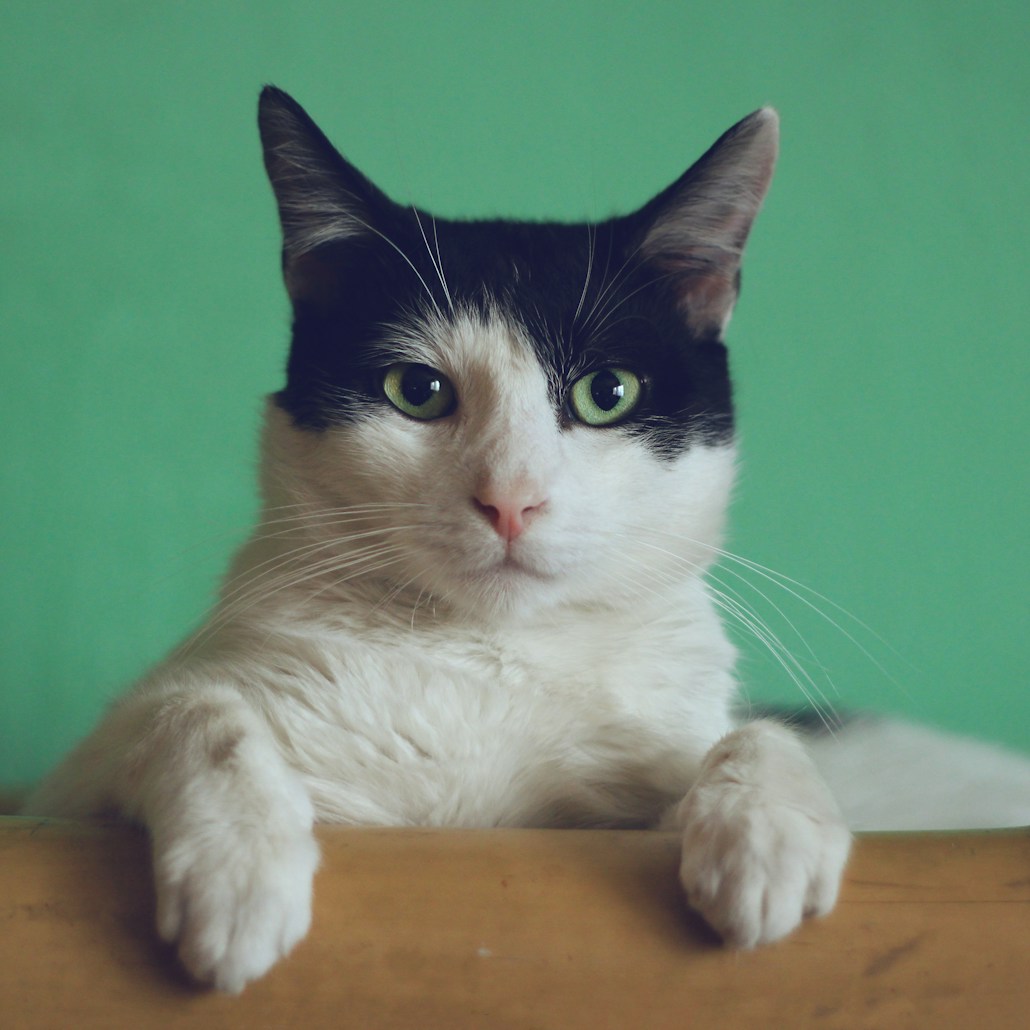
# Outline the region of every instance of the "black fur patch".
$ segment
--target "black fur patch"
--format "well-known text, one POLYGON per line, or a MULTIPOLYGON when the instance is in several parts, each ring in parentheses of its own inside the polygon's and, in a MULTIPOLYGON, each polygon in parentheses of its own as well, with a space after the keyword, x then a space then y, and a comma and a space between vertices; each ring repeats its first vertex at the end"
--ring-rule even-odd
POLYGON ((603 366, 619 366, 635 371, 646 382, 643 401, 626 424, 597 431, 641 433, 658 454, 673 457, 699 438, 711 441, 726 439, 734 426, 726 350, 718 337, 694 338, 685 326, 661 272, 626 256, 634 240, 633 225, 615 220, 598 226, 530 223, 446 221, 392 206, 376 227, 396 248, 375 235, 328 244, 303 260, 316 266, 321 285, 314 297, 297 299, 286 383, 277 400, 299 426, 318 431, 380 401, 379 381, 383 370, 399 357, 391 351, 385 329, 437 308, 446 315, 450 305, 487 315, 493 310, 522 325, 554 388, 553 403, 563 419, 568 419, 567 392, 576 378, 603 366), (434 267, 437 247, 449 298, 434 267))
POLYGON ((772 719, 800 732, 811 735, 818 735, 837 732, 852 723, 867 718, 858 714, 846 711, 842 712, 825 706, 804 705, 798 706, 767 704, 753 704, 746 706, 741 716, 749 722, 761 719, 772 719))

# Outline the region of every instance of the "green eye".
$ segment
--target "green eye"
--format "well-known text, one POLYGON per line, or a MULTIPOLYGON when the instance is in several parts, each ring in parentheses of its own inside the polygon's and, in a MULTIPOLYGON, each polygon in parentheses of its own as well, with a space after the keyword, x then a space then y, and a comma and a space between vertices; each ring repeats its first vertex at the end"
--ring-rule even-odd
POLYGON ((445 416, 453 412, 456 402, 455 394, 452 384, 442 373, 426 365, 411 363, 393 365, 386 370, 383 381, 383 390, 388 400, 399 410, 410 417, 421 420, 434 420, 445 416))
POLYGON ((588 374, 574 383, 571 390, 570 403, 575 416, 585 424, 593 426, 606 426, 613 425, 627 418, 638 405, 642 392, 641 380, 633 373, 619 368, 606 368, 588 374))

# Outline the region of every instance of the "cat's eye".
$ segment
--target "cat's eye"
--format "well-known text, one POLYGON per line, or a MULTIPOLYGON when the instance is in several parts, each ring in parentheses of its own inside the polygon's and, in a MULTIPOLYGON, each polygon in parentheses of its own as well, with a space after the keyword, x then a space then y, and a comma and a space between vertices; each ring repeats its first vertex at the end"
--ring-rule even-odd
POLYGON ((451 383, 441 372, 426 365, 414 363, 394 364, 386 370, 383 380, 383 391, 391 404, 406 415, 419 420, 431 420, 444 417, 454 410, 456 402, 455 392, 451 383))
POLYGON ((572 387, 569 400, 573 412, 580 421, 590 426, 610 426, 622 421, 632 413, 639 403, 642 393, 642 384, 638 376, 628 370, 617 368, 605 368, 590 373, 576 381, 572 387))

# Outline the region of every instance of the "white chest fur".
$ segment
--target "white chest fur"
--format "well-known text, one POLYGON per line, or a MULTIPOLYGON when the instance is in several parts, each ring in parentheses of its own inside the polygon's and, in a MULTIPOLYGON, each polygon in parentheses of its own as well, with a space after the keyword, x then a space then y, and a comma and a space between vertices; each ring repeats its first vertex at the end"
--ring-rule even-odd
POLYGON ((350 621, 343 607, 333 621, 301 622, 271 636, 260 619, 234 637, 226 670, 262 710, 290 764, 302 774, 322 820, 380 824, 459 825, 640 824, 657 819, 662 807, 683 795, 709 746, 729 729, 732 654, 699 584, 679 594, 674 605, 633 614, 602 609, 563 611, 544 620, 483 628, 458 626, 423 612, 406 624, 384 612, 350 621), (260 641, 259 663, 240 656, 255 652, 260 641))

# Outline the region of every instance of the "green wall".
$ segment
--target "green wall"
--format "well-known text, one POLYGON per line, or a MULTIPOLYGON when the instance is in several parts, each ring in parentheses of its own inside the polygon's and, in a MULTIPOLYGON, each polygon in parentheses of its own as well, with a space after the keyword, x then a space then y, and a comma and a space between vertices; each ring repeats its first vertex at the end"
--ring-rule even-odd
MULTIPOLYGON (((1023 2, 566 3, 70 3, 6 1, 0 11, 0 158, 3 559, 0 624, 0 784, 34 778, 92 723, 107 700, 179 638, 205 610, 226 557, 253 517, 254 440, 261 395, 280 385, 288 311, 278 280, 277 229, 253 122, 258 86, 270 80, 295 93, 357 164, 394 195, 445 214, 598 217, 635 206, 674 178, 725 126, 764 102, 783 114, 783 159, 745 264, 745 292, 730 332, 742 413, 744 464, 730 547, 819 591, 821 615, 753 573, 751 599, 836 704, 893 711, 1030 750, 1026 574, 1026 420, 1030 134, 1027 127, 1029 6, 1023 2)), ((798 699, 798 689, 773 660, 750 648, 742 669, 753 696, 798 699)))

